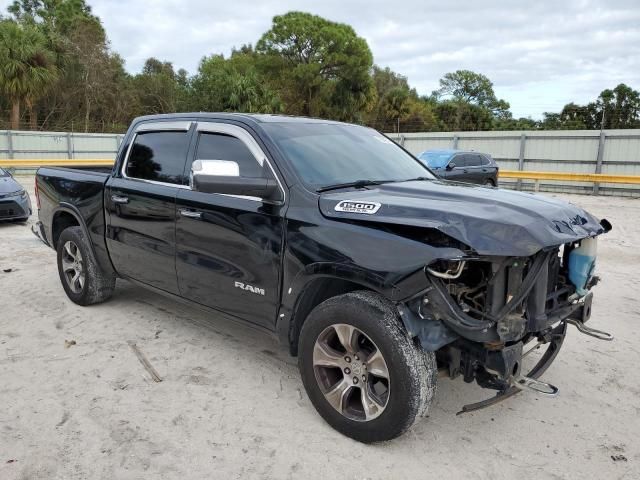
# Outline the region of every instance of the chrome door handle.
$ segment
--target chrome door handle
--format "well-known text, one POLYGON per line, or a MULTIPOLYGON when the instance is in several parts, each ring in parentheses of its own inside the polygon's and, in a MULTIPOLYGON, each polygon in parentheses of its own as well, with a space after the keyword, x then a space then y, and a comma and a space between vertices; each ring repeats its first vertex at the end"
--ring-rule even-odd
POLYGON ((129 199, 128 197, 116 195, 112 195, 111 198, 112 201, 117 204, 125 204, 129 203, 129 199))
POLYGON ((202 218, 202 212, 186 209, 180 209, 179 212, 182 216, 190 218, 198 219, 202 218))

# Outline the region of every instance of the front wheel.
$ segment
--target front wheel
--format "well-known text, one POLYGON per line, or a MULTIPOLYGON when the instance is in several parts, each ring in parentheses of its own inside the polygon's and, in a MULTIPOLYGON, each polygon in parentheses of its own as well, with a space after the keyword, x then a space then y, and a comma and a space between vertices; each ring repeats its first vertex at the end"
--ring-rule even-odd
POLYGON ((425 415, 436 390, 437 368, 434 354, 422 350, 407 334, 393 305, 377 294, 362 291, 350 293, 331 298, 315 308, 303 325, 299 342, 299 367, 306 391, 315 408, 332 427, 347 436, 365 443, 389 440, 401 435, 419 418, 425 415))
POLYGON ((57 262, 60 279, 67 295, 73 302, 84 306, 102 302, 111 297, 115 287, 115 276, 103 272, 96 260, 88 243, 89 240, 80 226, 66 228, 61 234, 57 243, 57 262))

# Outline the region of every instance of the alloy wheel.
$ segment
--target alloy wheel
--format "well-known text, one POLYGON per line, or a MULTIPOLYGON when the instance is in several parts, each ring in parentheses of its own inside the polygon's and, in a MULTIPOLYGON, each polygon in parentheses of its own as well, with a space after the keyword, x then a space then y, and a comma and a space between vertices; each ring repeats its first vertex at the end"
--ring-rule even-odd
POLYGON ((336 410, 344 416, 354 421, 370 421, 381 415, 389 402, 390 384, 389 371, 385 360, 381 352, 372 340, 363 332, 354 326, 346 324, 334 324, 323 330, 316 340, 313 352, 313 364, 316 380, 327 402, 336 410))
POLYGON ((77 245, 72 241, 67 241, 64 245, 62 255, 62 267, 65 278, 69 287, 73 293, 79 294, 82 292, 85 282, 85 271, 83 257, 77 245))

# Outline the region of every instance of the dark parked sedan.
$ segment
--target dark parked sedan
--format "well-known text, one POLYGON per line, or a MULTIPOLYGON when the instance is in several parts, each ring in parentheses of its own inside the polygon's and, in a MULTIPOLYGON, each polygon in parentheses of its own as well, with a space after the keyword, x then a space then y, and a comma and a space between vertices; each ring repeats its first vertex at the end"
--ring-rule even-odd
POLYGON ((5 220, 26 220, 31 214, 31 204, 29 196, 25 189, 12 177, 10 173, 0 167, 0 221, 5 220))
POLYGON ((493 186, 497 185, 499 168, 493 158, 488 154, 471 151, 465 151, 449 149, 447 150, 428 150, 419 154, 418 158, 437 175, 442 178, 449 180, 493 186))

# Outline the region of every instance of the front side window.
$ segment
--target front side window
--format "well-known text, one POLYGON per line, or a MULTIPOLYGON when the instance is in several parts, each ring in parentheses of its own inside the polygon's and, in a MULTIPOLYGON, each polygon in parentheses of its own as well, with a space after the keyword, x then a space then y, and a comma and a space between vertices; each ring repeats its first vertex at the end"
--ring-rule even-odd
POLYGON ((240 176, 245 177, 262 178, 264 175, 264 169, 258 162, 244 142, 236 137, 230 135, 219 133, 201 133, 198 142, 196 154, 196 160, 219 160, 232 161, 238 164, 240 176))
POLYGON ((188 133, 184 131, 167 131, 163 132, 145 132, 136 135, 128 159, 125 172, 127 177, 173 184, 182 184, 184 167, 188 148, 188 133))
POLYGON ((466 157, 464 154, 461 154, 454 156, 451 160, 452 163, 454 163, 456 168, 462 168, 466 166, 466 157))
POLYGON ((263 128, 277 145, 304 183, 313 188, 362 180, 387 181, 403 181, 419 177, 434 178, 427 168, 412 156, 386 137, 373 129, 353 125, 328 123, 276 122, 262 124, 263 128))
POLYGON ((419 158, 425 161, 427 166, 431 168, 438 169, 443 168, 447 166, 451 158, 451 153, 445 152, 431 152, 427 151, 420 154, 419 158))

